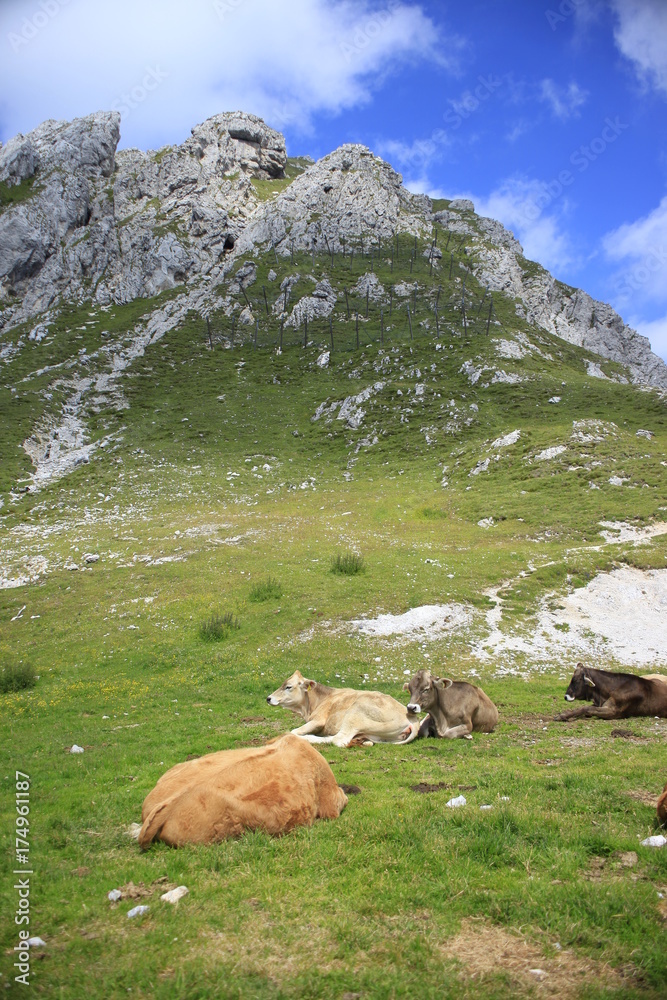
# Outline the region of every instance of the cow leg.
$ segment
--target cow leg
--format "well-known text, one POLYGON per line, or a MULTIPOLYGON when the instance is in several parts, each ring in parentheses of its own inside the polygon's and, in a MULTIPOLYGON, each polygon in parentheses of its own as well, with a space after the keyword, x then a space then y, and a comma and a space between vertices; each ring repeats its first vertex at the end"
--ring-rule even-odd
MULTIPOLYGON (((308 734, 304 734, 302 738, 313 744, 332 744, 341 747, 348 747, 357 735, 357 730, 342 730, 337 734, 326 736, 317 736, 308 734)), ((364 741, 363 745, 372 745, 372 740, 368 739, 364 741)), ((302 735, 298 732, 297 735, 302 735)))
POLYGON ((448 739, 461 738, 472 739, 471 730, 472 732, 472 722, 470 721, 467 723, 463 724, 447 729, 443 735, 443 737, 448 739))
POLYGON ((615 702, 609 698, 602 706, 586 705, 581 708, 566 711, 556 716, 554 721, 567 721, 578 718, 589 717, 593 717, 612 720, 622 717, 615 702))
POLYGON ((299 727, 292 730, 292 734, 302 737, 304 737, 322 729, 322 723, 311 719, 310 721, 299 727))
POLYGON ((434 723, 430 715, 426 715, 426 717, 421 721, 418 734, 419 738, 437 737, 438 733, 434 723))

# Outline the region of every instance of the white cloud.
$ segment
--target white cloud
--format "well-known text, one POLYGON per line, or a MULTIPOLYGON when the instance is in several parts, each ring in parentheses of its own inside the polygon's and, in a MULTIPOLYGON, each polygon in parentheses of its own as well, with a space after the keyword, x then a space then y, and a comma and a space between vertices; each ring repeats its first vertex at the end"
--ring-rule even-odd
POLYGON ((264 0, 82 0, 3 0, 0 11, 0 116, 5 137, 33 128, 46 117, 69 118, 125 104, 122 144, 156 145, 184 139, 192 125, 220 111, 241 109, 259 114, 279 128, 308 129, 315 112, 334 113, 371 101, 373 90, 397 67, 420 59, 452 68, 461 41, 445 37, 418 4, 394 0, 290 0, 289 4, 264 0), (160 77, 160 83, 130 107, 124 95, 140 94, 144 78, 150 69, 160 77))
POLYGON ((623 264, 616 272, 613 281, 616 298, 621 307, 628 306, 637 309, 640 304, 667 302, 667 195, 657 207, 646 216, 631 223, 625 224, 605 235, 603 239, 603 248, 608 260, 623 264))
POLYGON ((561 192, 557 194, 544 183, 524 176, 515 176, 505 180, 486 197, 472 197, 478 213, 501 221, 507 228, 513 231, 523 246, 526 257, 537 261, 550 271, 561 269, 573 264, 573 255, 569 237, 563 229, 562 217, 568 205, 561 192))
POLYGON ((667 3, 663 0, 610 0, 618 19, 614 32, 615 42, 623 55, 634 63, 635 69, 641 81, 646 85, 651 85, 667 94, 667 3))
POLYGON ((576 263, 568 234, 563 228, 563 217, 568 207, 567 199, 543 182, 521 176, 515 176, 505 180, 487 196, 479 196, 469 191, 453 191, 433 187, 423 174, 404 181, 407 188, 414 193, 426 193, 432 198, 466 198, 473 201, 477 214, 496 219, 513 232, 524 248, 526 258, 535 260, 551 271, 559 271, 576 263))
POLYGON ((404 167, 417 168, 424 171, 437 156, 442 145, 442 139, 434 133, 433 137, 426 139, 417 139, 409 144, 399 140, 381 140, 375 144, 376 151, 390 163, 404 167))
POLYGON ((585 104, 589 94, 573 81, 566 87, 560 86, 552 79, 548 78, 541 81, 540 88, 540 100, 550 106, 553 115, 562 121, 565 121, 572 117, 579 117, 579 109, 585 104))
POLYGON ((614 307, 621 311, 631 313, 628 324, 650 339, 654 351, 667 360, 667 316, 660 315, 667 303, 667 195, 654 210, 645 216, 631 223, 627 223, 606 234, 602 242, 604 252, 608 260, 618 266, 612 276, 611 283, 614 307))

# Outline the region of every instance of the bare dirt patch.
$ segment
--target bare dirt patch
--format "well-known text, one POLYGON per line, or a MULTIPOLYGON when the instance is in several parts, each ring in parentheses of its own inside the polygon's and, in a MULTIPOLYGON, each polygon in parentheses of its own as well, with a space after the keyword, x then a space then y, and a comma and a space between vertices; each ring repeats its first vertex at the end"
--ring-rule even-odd
POLYGON ((478 659, 499 661, 497 673, 502 674, 516 657, 525 657, 535 666, 549 667, 568 658, 611 660, 637 668, 664 663, 667 658, 667 630, 663 627, 667 614, 667 569, 643 570, 626 566, 599 574, 587 585, 559 598, 559 608, 551 609, 549 595, 541 601, 534 624, 529 631, 503 628, 502 586, 484 592, 496 605, 485 612, 488 634, 484 639, 473 643, 472 652, 478 659))
POLYGON ((517 932, 510 932, 500 927, 464 920, 459 934, 442 945, 442 953, 460 963, 462 967, 461 978, 481 980, 503 972, 510 980, 510 995, 571 998, 578 998, 584 989, 594 986, 619 987, 623 981, 619 973, 608 965, 578 956, 569 950, 564 950, 552 957, 547 957, 537 945, 525 939, 517 932))
POLYGON ((643 790, 632 790, 625 793, 628 797, 642 804, 650 807, 654 809, 657 807, 658 796, 658 792, 651 792, 643 790))
POLYGON ((637 742, 642 742, 646 740, 646 738, 629 730, 618 728, 616 728, 611 730, 610 734, 612 738, 619 738, 626 739, 637 742))
POLYGON ((448 604, 446 605, 425 605, 412 609, 400 615, 382 614, 373 619, 363 618, 354 620, 349 624, 363 635, 375 637, 403 637, 407 639, 433 641, 450 631, 469 626, 472 622, 472 610, 460 604, 448 604))
POLYGON ((412 791, 418 794, 427 794, 451 788, 451 785, 443 782, 434 784, 423 782, 417 784, 410 787, 412 791))
POLYGON ((126 900, 139 900, 150 896, 157 892, 163 893, 177 887, 175 886, 178 884, 170 882, 167 876, 161 876, 153 881, 148 887, 142 882, 135 884, 131 881, 125 885, 120 887, 121 899, 126 900))

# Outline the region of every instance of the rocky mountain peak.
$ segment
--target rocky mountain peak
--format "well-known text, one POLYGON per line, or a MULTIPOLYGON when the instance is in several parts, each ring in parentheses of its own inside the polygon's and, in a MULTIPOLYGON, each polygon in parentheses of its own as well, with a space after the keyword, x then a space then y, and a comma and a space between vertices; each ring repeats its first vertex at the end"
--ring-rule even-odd
MULTIPOLYGON (((667 367, 650 349, 649 342, 627 326, 611 307, 554 279, 543 267, 525 259, 521 245, 499 222, 476 215, 473 203, 465 199, 437 202, 407 191, 398 172, 364 145, 345 144, 319 160, 288 159, 284 137, 255 116, 239 111, 218 114, 195 126, 184 143, 155 151, 117 150, 121 125, 117 112, 99 112, 69 123, 50 121, 0 147, 0 181, 8 193, 0 202, 0 332, 26 322, 46 324, 64 299, 101 306, 124 303, 182 286, 182 294, 164 322, 174 324, 191 309, 208 311, 219 307, 213 292, 243 258, 267 254, 293 257, 295 252, 357 253, 389 246, 396 235, 409 234, 425 244, 431 271, 455 281, 446 234, 443 249, 430 246, 437 227, 454 240, 463 258, 462 266, 488 291, 513 300, 516 316, 565 340, 627 366, 631 380, 667 388, 667 367)), ((324 295, 329 309, 337 292, 324 295)))
POLYGON ((90 177, 110 177, 114 169, 116 149, 120 138, 120 116, 118 112, 98 112, 72 122, 47 120, 26 136, 20 134, 8 141, 0 150, 0 182, 4 181, 11 186, 29 178, 38 173, 46 174, 55 169, 84 174, 90 177))

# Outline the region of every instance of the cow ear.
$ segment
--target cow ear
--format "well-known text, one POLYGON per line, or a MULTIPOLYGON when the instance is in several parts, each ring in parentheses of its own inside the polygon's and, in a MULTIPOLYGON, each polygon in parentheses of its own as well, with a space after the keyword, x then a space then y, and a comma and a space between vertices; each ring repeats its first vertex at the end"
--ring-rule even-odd
POLYGON ((596 686, 594 682, 587 676, 584 676, 584 683, 588 686, 595 688, 596 686))
POLYGON ((448 678, 446 678, 441 680, 441 682, 445 689, 451 687, 454 681, 448 678))
POLYGON ((410 690, 408 682, 405 682, 402 689, 405 690, 409 691, 410 690))
POLYGON ((303 678, 300 682, 299 686, 306 690, 310 689, 314 686, 315 682, 314 680, 303 678))
POLYGON ((444 683, 442 679, 438 677, 432 677, 432 685, 438 690, 443 690, 444 683))

